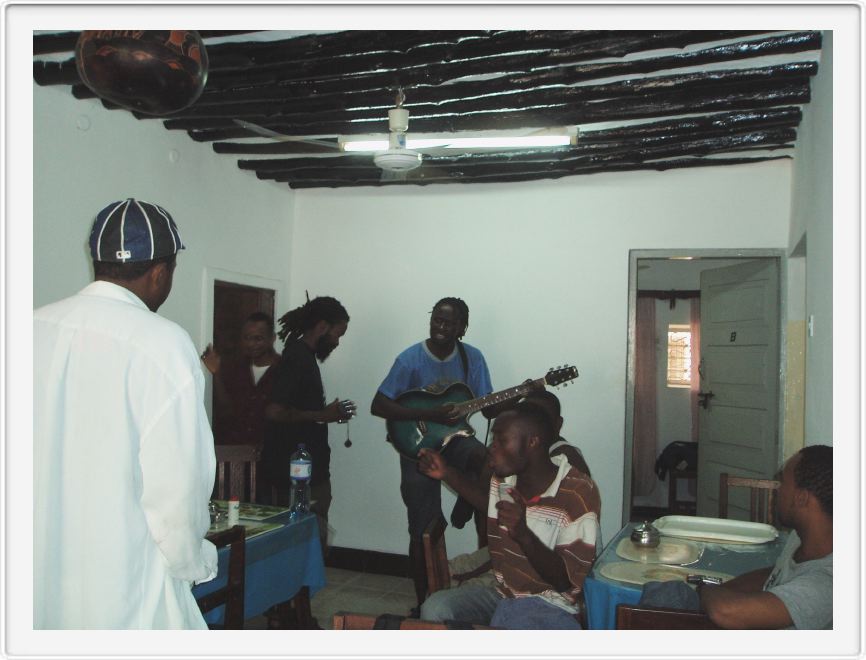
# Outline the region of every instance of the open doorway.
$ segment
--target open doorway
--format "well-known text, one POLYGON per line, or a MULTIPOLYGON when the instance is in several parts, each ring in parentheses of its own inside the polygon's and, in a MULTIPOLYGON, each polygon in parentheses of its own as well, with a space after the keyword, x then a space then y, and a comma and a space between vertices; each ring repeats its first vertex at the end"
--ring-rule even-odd
MULTIPOLYGON (((275 291, 271 289, 219 280, 213 280, 213 347, 223 360, 234 360, 239 358, 241 350, 241 328, 245 319, 252 313, 263 312, 274 318, 275 302, 275 291)), ((225 416, 219 407, 218 399, 214 396, 212 400, 213 431, 216 444, 221 444, 224 433, 223 424, 225 416)))
POLYGON ((717 515, 718 474, 725 470, 771 477, 780 456, 781 373, 783 339, 781 270, 782 252, 773 250, 703 251, 632 251, 630 262, 629 331, 623 520, 651 520, 667 514, 717 515), (759 341, 753 338, 753 329, 765 326, 768 335, 759 341), (710 375, 701 352, 702 343, 712 366, 710 375), (761 420, 749 400, 761 401, 761 420), (772 360, 755 359, 758 350, 771 356, 772 360), (732 371, 732 355, 744 365, 732 371), (720 313, 719 305, 726 305, 737 311, 720 313), (765 299, 758 282, 773 295, 765 299), (701 453, 701 432, 707 437, 701 453), (777 273, 766 282, 766 271, 777 273), (765 317, 763 307, 775 308, 765 317))

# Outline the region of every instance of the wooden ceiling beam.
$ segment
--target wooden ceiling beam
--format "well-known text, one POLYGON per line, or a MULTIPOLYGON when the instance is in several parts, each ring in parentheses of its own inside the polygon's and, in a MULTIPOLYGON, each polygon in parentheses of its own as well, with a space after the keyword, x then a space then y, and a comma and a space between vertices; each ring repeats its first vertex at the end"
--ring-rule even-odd
POLYGON ((320 83, 331 80, 339 83, 345 89, 355 89, 358 84, 364 85, 370 83, 358 79, 373 75, 385 86, 409 86, 413 80, 430 84, 440 84, 461 76, 487 74, 527 73, 538 68, 562 66, 604 57, 621 57, 632 53, 663 48, 680 48, 695 43, 739 37, 750 33, 724 31, 714 32, 680 31, 632 33, 623 37, 617 37, 614 31, 610 36, 583 43, 579 42, 554 49, 510 50, 489 54, 482 51, 454 56, 431 53, 429 57, 418 61, 412 61, 396 53, 388 60, 366 61, 349 51, 339 59, 332 58, 321 63, 302 61, 293 66, 286 65, 257 67, 253 71, 221 72, 212 68, 208 83, 210 90, 261 85, 267 86, 314 80, 320 83))
POLYGON ((541 32, 505 31, 485 36, 462 37, 460 32, 446 39, 428 38, 426 32, 420 30, 417 43, 409 47, 384 41, 369 45, 361 43, 324 56, 299 57, 289 48, 281 47, 252 58, 248 64, 228 70, 221 67, 219 51, 213 53, 215 86, 230 84, 239 77, 245 85, 260 80, 271 82, 292 80, 325 79, 376 72, 401 72, 419 70, 427 76, 438 76, 438 71, 429 67, 444 66, 443 71, 455 66, 472 71, 479 65, 485 70, 520 70, 603 57, 618 57, 652 48, 679 48, 696 43, 742 37, 756 32, 683 30, 679 31, 547 31, 541 32), (250 65, 255 65, 256 75, 251 78, 247 75, 250 65))
MULTIPOLYGON (((774 129, 726 136, 677 140, 665 137, 648 138, 614 147, 600 145, 580 146, 557 150, 530 150, 513 152, 485 153, 467 153, 454 156, 425 156, 421 167, 453 170, 480 169, 539 169, 564 166, 580 166, 589 163, 632 161, 732 152, 790 145, 796 138, 796 131, 792 129, 774 129)), ((238 167, 243 170, 253 170, 263 178, 276 178, 287 173, 302 179, 304 172, 314 173, 326 169, 334 173, 362 171, 375 167, 369 154, 351 154, 322 160, 315 158, 238 160, 238 167)))
MULTIPOLYGON (((710 112, 759 109, 771 107, 807 103, 810 97, 809 82, 807 78, 796 81, 784 80, 736 87, 728 86, 695 92, 668 91, 647 95, 569 104, 545 104, 517 109, 472 111, 411 118, 412 131, 418 133, 451 133, 463 130, 497 130, 547 127, 710 112)), ((269 122, 266 126, 274 131, 293 136, 314 135, 351 135, 387 132, 387 118, 383 118, 329 122, 295 123, 269 122)), ((212 141, 257 136, 243 128, 229 125, 226 120, 204 120, 201 124, 213 128, 188 128, 187 120, 168 120, 163 123, 168 128, 187 130, 191 138, 197 141, 212 141)))
POLYGON ((344 180, 329 178, 306 180, 298 180, 287 182, 290 188, 297 189, 330 187, 335 188, 344 187, 406 185, 428 185, 438 183, 508 183, 561 178, 567 176, 583 175, 616 171, 654 170, 659 171, 691 167, 723 166, 755 163, 789 158, 789 156, 768 156, 748 158, 701 158, 675 159, 645 163, 626 163, 598 166, 594 165, 579 169, 536 172, 524 172, 510 175, 491 173, 473 176, 435 177, 417 177, 405 180, 383 180, 379 178, 344 180))
MULTIPOLYGON (((407 105, 494 93, 512 89, 526 89, 554 85, 568 85, 604 77, 643 74, 686 67, 750 58, 809 51, 820 49, 821 35, 815 31, 790 35, 784 35, 720 46, 690 53, 645 59, 566 66, 534 71, 524 75, 507 75, 492 79, 453 83, 445 85, 433 85, 422 82, 403 86, 407 96, 407 105)), ((303 103, 309 111, 340 107, 361 106, 393 101, 393 81, 389 76, 383 85, 373 83, 370 88, 347 92, 344 87, 331 83, 324 87, 311 80, 297 85, 282 84, 265 87, 241 87, 229 90, 213 90, 207 87, 189 114, 206 114, 206 107, 228 103, 303 103)))
MULTIPOLYGON (((569 104, 671 91, 697 90, 723 85, 756 84, 765 85, 768 80, 800 79, 816 74, 818 65, 814 62, 799 62, 751 69, 730 69, 633 79, 598 85, 554 85, 532 88, 508 88, 482 94, 471 94, 467 89, 462 97, 453 95, 435 102, 408 102, 403 105, 410 111, 410 126, 414 127, 414 118, 450 112, 462 112, 555 104, 569 104)), ((383 99, 383 103, 373 106, 362 107, 330 106, 326 109, 300 101, 291 103, 279 102, 262 104, 230 103, 220 106, 198 106, 177 114, 167 123, 166 128, 194 129, 197 125, 184 120, 229 119, 237 117, 267 127, 273 122, 290 123, 296 120, 302 123, 312 118, 323 123, 387 117, 387 109, 393 106, 393 100, 383 99)), ((135 116, 142 119, 155 118, 136 111, 135 116)))
MULTIPOLYGON (((802 119, 802 111, 795 106, 754 111, 743 111, 716 113, 700 117, 679 118, 631 125, 613 129, 580 131, 579 144, 584 145, 596 142, 607 143, 639 138, 643 136, 692 134, 715 135, 774 127, 796 127, 802 119)), ((216 153, 231 154, 269 155, 304 153, 327 153, 333 150, 314 144, 300 142, 276 141, 249 143, 237 142, 215 142, 211 145, 216 153)))
MULTIPOLYGON (((41 55, 68 52, 74 52, 81 31, 70 31, 61 33, 33 35, 33 55, 41 55)), ((199 30, 199 35, 204 40, 221 37, 263 32, 259 30, 199 30)))
MULTIPOLYGON (((433 48, 428 46, 423 57, 413 58, 403 48, 390 52, 380 50, 365 56, 364 36, 369 32, 349 33, 341 50, 327 57, 298 57, 270 65, 264 55, 249 54, 262 49, 291 58, 291 48, 285 44, 292 41, 218 45, 208 48, 209 72, 208 86, 212 90, 263 84, 267 86, 294 81, 337 81, 344 85, 352 82, 344 78, 371 75, 387 79, 392 86, 403 85, 402 77, 415 75, 421 81, 441 83, 459 76, 486 73, 526 73, 540 67, 551 67, 605 57, 619 57, 644 50, 663 48, 680 48, 693 44, 752 35, 755 31, 592 31, 588 39, 580 32, 538 32, 534 43, 525 31, 501 32, 494 38, 482 38, 470 32, 474 38, 453 37, 454 43, 433 48), (234 54, 229 68, 222 68, 221 53, 248 52, 241 63, 234 54)), ((73 59, 62 62, 34 62, 34 79, 41 85, 79 83, 73 59)), ((422 39, 427 33, 419 31, 422 39)))

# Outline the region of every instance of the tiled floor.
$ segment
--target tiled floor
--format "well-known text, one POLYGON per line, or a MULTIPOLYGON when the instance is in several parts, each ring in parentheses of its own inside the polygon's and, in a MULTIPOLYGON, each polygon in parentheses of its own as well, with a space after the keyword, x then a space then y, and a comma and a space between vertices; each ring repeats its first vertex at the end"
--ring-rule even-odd
MULTIPOLYGON (((326 567, 326 586, 314 595, 311 601, 312 615, 323 629, 332 629, 332 614, 342 611, 375 615, 387 613, 402 615, 407 615, 416 602, 412 579, 326 567)), ((266 617, 261 616, 248 620, 245 624, 245 629, 267 629, 266 617)))

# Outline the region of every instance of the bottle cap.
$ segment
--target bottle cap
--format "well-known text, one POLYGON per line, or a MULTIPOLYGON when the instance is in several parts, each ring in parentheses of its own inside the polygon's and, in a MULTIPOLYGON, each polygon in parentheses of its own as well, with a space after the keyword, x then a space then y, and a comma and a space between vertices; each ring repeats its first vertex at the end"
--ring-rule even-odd
POLYGON ((239 500, 238 496, 234 495, 229 498, 229 501, 239 501, 239 500))

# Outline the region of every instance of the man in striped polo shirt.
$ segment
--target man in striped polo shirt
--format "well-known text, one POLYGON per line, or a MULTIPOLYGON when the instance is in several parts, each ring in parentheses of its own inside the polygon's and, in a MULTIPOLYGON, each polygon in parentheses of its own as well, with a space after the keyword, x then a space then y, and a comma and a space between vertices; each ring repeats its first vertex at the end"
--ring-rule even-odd
POLYGON ((512 629, 578 629, 579 596, 595 556, 595 544, 599 531, 600 497, 595 483, 584 473, 571 467, 564 456, 549 457, 548 448, 555 434, 549 415, 536 404, 525 402, 495 418, 488 460, 493 473, 488 492, 444 462, 438 453, 422 450, 419 470, 431 477, 443 480, 476 507, 488 510, 488 541, 497 587, 467 586, 436 592, 422 606, 421 619, 437 621, 455 620, 512 629))

